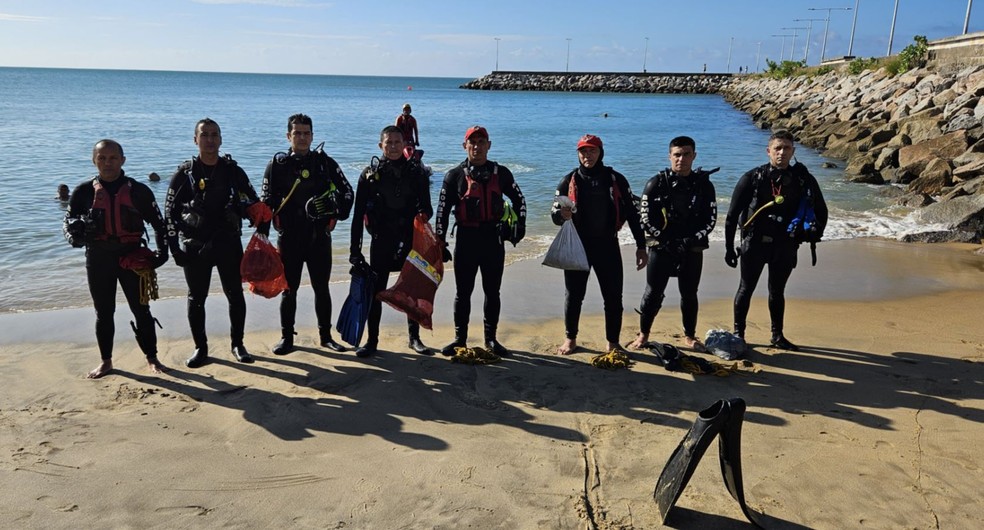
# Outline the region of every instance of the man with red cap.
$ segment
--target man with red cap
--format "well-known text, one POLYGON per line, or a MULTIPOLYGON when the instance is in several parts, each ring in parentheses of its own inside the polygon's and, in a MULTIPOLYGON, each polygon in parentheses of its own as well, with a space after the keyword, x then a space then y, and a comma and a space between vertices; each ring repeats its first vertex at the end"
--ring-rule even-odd
MULTIPOLYGON (((526 209, 525 199, 511 172, 487 157, 491 144, 487 130, 475 124, 466 131, 463 144, 468 159, 446 173, 442 187, 436 212, 435 230, 438 237, 447 245, 449 215, 454 212, 457 234, 454 250, 456 295, 454 303, 455 340, 442 350, 442 354, 449 356, 454 354, 455 348, 466 346, 472 294, 478 272, 481 271, 484 294, 484 345, 490 351, 500 356, 509 355, 509 351, 498 342, 496 335, 501 306, 500 292, 505 256, 504 242, 508 239, 514 246, 525 236, 526 209), (507 238, 503 234, 502 221, 509 208, 503 197, 509 197, 512 209, 518 217, 515 230, 507 238)), ((445 262, 451 259, 451 253, 445 250, 445 262)))
MULTIPOLYGON (((556 199, 551 210, 551 218, 558 225, 571 218, 585 248, 590 269, 595 271, 603 298, 606 327, 607 350, 622 350, 619 339, 622 322, 623 267, 617 234, 627 220, 636 244, 636 270, 646 267, 648 258, 639 213, 632 201, 632 194, 628 181, 624 176, 602 162, 604 154, 603 142, 599 136, 586 134, 577 143, 579 167, 562 177, 555 194, 558 199, 563 196, 570 198, 575 207, 563 206, 556 199)), ((566 292, 565 309, 566 338, 556 352, 561 355, 568 355, 576 351, 579 320, 590 271, 564 270, 566 292)))

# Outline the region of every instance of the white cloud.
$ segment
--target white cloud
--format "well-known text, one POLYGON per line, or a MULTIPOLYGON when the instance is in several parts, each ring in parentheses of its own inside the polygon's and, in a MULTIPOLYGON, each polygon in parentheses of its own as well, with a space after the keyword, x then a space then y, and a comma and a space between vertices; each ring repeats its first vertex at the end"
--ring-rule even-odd
POLYGON ((359 35, 343 35, 321 34, 301 33, 279 32, 266 32, 250 31, 244 33, 255 35, 304 39, 334 40, 343 41, 355 41, 366 40, 370 38, 369 36, 359 35))
POLYGON ((0 13, 0 21, 19 22, 38 22, 48 20, 48 17, 44 17, 23 15, 19 15, 4 13, 0 13))
POLYGON ((462 45, 484 45, 498 38, 502 41, 510 42, 531 41, 542 40, 542 37, 535 37, 519 35, 478 35, 471 33, 463 34, 428 34, 419 36, 420 40, 436 42, 442 44, 459 46, 462 45))

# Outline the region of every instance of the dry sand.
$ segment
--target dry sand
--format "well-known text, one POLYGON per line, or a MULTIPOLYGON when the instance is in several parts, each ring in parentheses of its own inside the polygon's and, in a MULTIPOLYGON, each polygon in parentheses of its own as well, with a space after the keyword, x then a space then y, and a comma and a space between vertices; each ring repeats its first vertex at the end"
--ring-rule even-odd
MULTIPOLYGON (((604 340, 599 293, 592 278, 579 339, 588 349, 567 358, 552 355, 563 334, 561 273, 527 261, 507 268, 500 339, 517 354, 493 366, 469 366, 407 353, 403 317, 386 307, 381 354, 367 361, 315 347, 310 295, 301 295, 299 351, 281 358, 267 353, 277 339, 276 302, 251 297, 247 345, 259 360, 250 366, 235 363, 226 350, 228 320, 222 295, 211 295, 208 307, 213 362, 195 371, 180 364, 192 349, 180 299, 154 303, 154 311, 164 324, 159 357, 174 370, 160 377, 150 376, 128 329, 125 304, 118 309, 116 372, 95 382, 82 376, 98 362, 89 309, 0 316, 0 527, 7 528, 609 528, 660 528, 652 492, 663 465, 701 410, 719 398, 740 396, 749 404, 743 435, 745 490, 751 506, 767 514, 770 528, 984 528, 982 441, 984 437, 984 346, 980 323, 984 307, 984 257, 972 256, 965 247, 923 246, 856 240, 821 244, 819 267, 809 268, 805 249, 789 285, 786 332, 804 350, 796 354, 769 348, 767 305, 761 293, 753 300, 747 336, 755 348, 748 358, 762 371, 720 378, 668 372, 641 351, 631 369, 605 372, 588 364, 604 340)), ((674 528, 750 528, 723 485, 713 444, 666 522, 674 528)), ((710 250, 705 263, 699 330, 729 327, 737 273, 723 265, 719 249, 710 250)), ((452 278, 440 289, 433 333, 425 332, 424 341, 436 347, 451 339, 452 278)), ((678 297, 672 283, 651 338, 680 344, 678 297)), ((623 344, 633 337, 643 274, 627 270, 623 344)), ((471 333, 481 338, 480 300, 476 295, 471 333)), ((337 309, 348 286, 340 283, 334 292, 337 309)))

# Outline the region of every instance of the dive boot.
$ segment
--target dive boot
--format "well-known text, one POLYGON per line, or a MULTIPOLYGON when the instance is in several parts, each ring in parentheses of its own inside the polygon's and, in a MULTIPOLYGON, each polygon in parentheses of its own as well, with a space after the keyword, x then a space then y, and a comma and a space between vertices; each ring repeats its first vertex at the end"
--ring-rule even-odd
POLYGON ((485 346, 488 351, 500 357, 510 357, 512 353, 494 338, 485 340, 485 346))
POLYGON ((185 361, 186 366, 193 369, 198 368, 206 364, 208 360, 208 347, 207 344, 200 347, 196 348, 192 356, 185 361))
POLYGON ((450 357, 455 355, 455 348, 463 348, 467 346, 467 328, 458 328, 456 325, 455 332, 455 336, 454 341, 442 348, 441 353, 444 356, 450 357))
POLYGON ((286 355, 294 351, 293 343, 293 339, 292 334, 284 337, 273 347, 272 352, 276 355, 286 355))
POLYGON ((776 348, 785 350, 793 352, 799 352, 799 347, 789 341, 781 334, 774 334, 770 342, 771 346, 776 348))
POLYGON ((359 348, 355 352, 356 356, 360 358, 367 358, 377 353, 377 342, 373 341, 368 341, 365 345, 359 348))
POLYGON ((728 401, 719 400, 699 413, 697 420, 672 454, 661 473, 654 492, 654 499, 657 504, 661 522, 665 522, 669 512, 686 486, 701 458, 715 436, 722 431, 727 421, 729 412, 728 401))
POLYGON ((255 358, 251 355, 242 343, 232 346, 231 351, 236 360, 241 363, 253 363, 255 358))
POLYGON ((331 326, 321 327, 319 325, 320 337, 320 344, 321 346, 332 350, 336 352, 343 352, 347 349, 334 340, 331 333, 331 326))
POLYGON ((419 323, 408 319, 408 337, 409 335, 408 345, 413 351, 421 355, 430 356, 434 355, 434 352, 421 341, 419 332, 420 328, 419 323))

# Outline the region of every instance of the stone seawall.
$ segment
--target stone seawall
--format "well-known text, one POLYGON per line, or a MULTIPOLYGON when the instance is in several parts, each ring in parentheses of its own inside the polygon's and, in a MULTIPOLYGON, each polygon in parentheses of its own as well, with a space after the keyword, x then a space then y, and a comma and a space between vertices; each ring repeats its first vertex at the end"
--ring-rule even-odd
POLYGON ((778 80, 762 77, 745 77, 730 83, 721 93, 737 109, 748 113, 759 127, 766 129, 789 129, 800 142, 823 152, 827 156, 846 160, 846 177, 853 181, 870 184, 896 184, 886 187, 886 193, 897 195, 898 204, 919 208, 917 215, 927 224, 944 224, 949 230, 926 232, 905 237, 909 241, 955 241, 980 243, 984 235, 984 112, 984 64, 949 73, 940 70, 918 69, 893 77, 883 70, 867 71, 857 75, 833 72, 811 78, 795 77, 778 80))
POLYGON ((730 74, 683 74, 661 73, 591 73, 523 72, 497 71, 462 85, 461 88, 480 90, 551 91, 640 93, 690 93, 697 94, 718 93, 735 78, 730 74))

